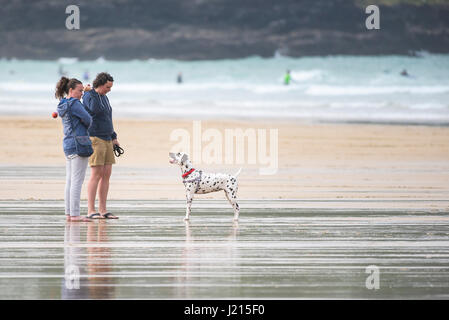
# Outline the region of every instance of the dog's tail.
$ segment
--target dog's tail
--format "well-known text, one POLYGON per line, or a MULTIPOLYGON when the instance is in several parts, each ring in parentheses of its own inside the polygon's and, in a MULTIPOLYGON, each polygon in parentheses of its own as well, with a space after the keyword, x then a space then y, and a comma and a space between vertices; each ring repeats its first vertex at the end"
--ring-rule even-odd
POLYGON ((237 177, 239 175, 242 170, 242 168, 240 168, 238 172, 233 176, 237 177))

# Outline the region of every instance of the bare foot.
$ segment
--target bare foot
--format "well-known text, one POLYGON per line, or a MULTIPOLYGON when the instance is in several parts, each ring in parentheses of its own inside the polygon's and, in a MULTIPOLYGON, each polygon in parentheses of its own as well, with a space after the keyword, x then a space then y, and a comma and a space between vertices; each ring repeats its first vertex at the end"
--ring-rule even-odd
POLYGON ((93 220, 85 217, 78 216, 76 217, 72 217, 71 216, 70 221, 75 222, 89 222, 93 220))

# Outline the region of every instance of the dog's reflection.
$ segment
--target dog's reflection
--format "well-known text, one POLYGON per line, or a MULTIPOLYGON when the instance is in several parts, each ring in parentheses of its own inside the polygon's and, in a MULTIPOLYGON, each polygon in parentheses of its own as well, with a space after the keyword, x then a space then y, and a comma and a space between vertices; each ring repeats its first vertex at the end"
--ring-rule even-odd
POLYGON ((87 223, 86 240, 86 246, 81 241, 81 230, 86 230, 86 224, 79 222, 66 222, 65 228, 64 247, 64 266, 65 274, 61 297, 63 299, 105 299, 114 298, 115 294, 114 284, 115 280, 110 275, 112 268, 110 258, 110 248, 102 245, 108 242, 107 227, 107 223, 101 220, 100 221, 87 223))
POLYGON ((211 234, 207 226, 203 226, 193 227, 189 221, 185 221, 185 245, 182 251, 181 262, 176 279, 179 285, 176 288, 176 298, 182 298, 193 299, 199 296, 204 296, 206 292, 210 292, 210 296, 224 298, 231 298, 235 293, 234 291, 238 286, 240 282, 239 260, 240 260, 237 240, 239 227, 238 221, 234 221, 230 227, 226 227, 225 232, 220 235, 220 232, 211 234))

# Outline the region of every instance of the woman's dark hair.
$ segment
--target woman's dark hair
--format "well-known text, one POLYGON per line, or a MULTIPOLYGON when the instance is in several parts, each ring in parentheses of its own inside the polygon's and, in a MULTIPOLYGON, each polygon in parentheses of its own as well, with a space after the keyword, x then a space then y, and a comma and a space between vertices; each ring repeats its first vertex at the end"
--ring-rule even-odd
POLYGON ((113 78, 110 74, 105 72, 102 72, 98 74, 93 82, 93 87, 94 89, 105 84, 109 81, 113 82, 114 81, 113 78))
POLYGON ((74 78, 70 79, 66 77, 61 77, 61 78, 56 85, 55 97, 58 99, 62 99, 63 97, 69 93, 69 89, 75 89, 77 85, 82 84, 82 82, 77 79, 74 78))

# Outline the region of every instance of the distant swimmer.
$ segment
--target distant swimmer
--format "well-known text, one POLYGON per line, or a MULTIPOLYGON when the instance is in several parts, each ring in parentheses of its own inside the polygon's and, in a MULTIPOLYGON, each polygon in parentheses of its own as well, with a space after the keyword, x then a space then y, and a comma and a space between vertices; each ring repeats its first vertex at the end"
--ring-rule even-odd
POLYGON ((409 77, 410 76, 405 68, 400 74, 402 76, 409 77))
POLYGON ((83 75, 83 79, 86 81, 90 80, 89 79, 89 72, 86 70, 83 75))
POLYGON ((183 73, 179 72, 177 78, 177 83, 179 84, 183 83, 183 79, 182 74, 183 73))
POLYGON ((66 76, 66 73, 61 65, 59 65, 58 72, 60 76, 66 76))
POLYGON ((289 85, 292 79, 291 80, 290 70, 288 70, 287 69, 286 74, 284 78, 284 85, 289 85))

